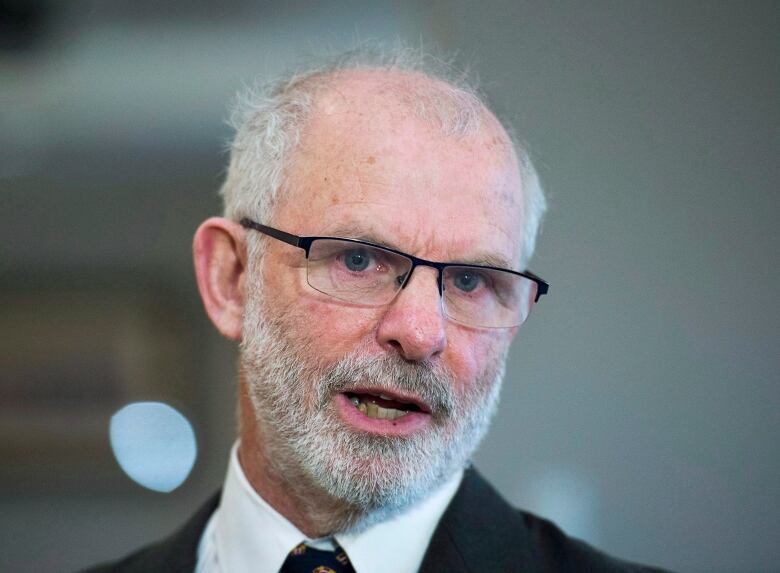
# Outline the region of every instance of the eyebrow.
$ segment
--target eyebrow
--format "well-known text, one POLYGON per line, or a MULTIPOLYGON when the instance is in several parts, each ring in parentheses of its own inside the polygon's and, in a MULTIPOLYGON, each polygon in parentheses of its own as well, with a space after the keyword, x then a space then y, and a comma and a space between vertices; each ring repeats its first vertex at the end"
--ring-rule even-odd
POLYGON ((501 256, 493 254, 483 254, 485 255, 480 255, 470 261, 458 261, 468 264, 473 264, 483 266, 495 267, 506 270, 513 270, 511 264, 508 260, 501 256))
POLYGON ((368 230, 360 224, 355 223, 351 224, 346 224, 327 229, 327 233, 334 233, 333 237, 349 238, 367 242, 397 250, 402 250, 392 240, 384 239, 368 230))
MULTIPOLYGON (((368 230, 360 224, 354 223, 336 226, 327 230, 326 232, 334 233, 334 237, 348 238, 363 241, 405 253, 407 253, 391 240, 384 239, 368 230)), ((513 270, 510 262, 502 256, 491 253, 480 253, 474 256, 453 261, 440 261, 449 264, 458 264, 494 267, 507 270, 513 270)))

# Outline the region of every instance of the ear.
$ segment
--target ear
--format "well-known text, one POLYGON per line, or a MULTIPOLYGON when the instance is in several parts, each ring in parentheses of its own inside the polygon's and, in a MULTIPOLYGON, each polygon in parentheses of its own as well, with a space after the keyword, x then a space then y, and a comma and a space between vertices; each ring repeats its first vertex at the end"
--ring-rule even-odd
POLYGON ((202 223, 196 232, 193 243, 193 255, 198 287, 207 314, 219 332, 228 338, 239 341, 242 333, 244 302, 244 287, 247 254, 243 228, 238 224, 225 218, 213 217, 202 223))

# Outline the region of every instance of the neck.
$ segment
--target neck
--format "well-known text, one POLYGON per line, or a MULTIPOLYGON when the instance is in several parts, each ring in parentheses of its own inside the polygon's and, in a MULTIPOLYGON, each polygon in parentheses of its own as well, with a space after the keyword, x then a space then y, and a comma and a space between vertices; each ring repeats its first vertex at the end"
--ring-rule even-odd
POLYGON ((241 382, 239 397, 239 426, 240 444, 238 453, 241 466, 251 486, 264 500, 309 538, 319 538, 352 528, 366 517, 360 510, 326 493, 306 474, 271 428, 256 416, 247 392, 246 384, 241 382))

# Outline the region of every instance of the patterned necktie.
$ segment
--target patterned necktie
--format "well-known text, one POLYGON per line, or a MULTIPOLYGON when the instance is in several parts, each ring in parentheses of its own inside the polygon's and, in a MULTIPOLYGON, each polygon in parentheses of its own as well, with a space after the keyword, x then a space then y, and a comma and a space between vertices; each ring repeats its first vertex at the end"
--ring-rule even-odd
POLYGON ((343 549, 336 544, 335 551, 318 550, 301 543, 291 551, 280 569, 280 573, 356 573, 343 549))

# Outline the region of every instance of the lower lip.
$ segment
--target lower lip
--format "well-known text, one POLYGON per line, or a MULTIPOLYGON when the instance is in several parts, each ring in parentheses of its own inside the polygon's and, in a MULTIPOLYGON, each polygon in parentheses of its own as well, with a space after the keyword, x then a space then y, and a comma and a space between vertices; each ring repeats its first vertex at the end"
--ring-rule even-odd
POLYGON ((337 411, 348 424, 356 428, 367 432, 391 436, 402 436, 411 434, 427 426, 430 421, 430 414, 417 411, 409 412, 402 417, 391 420, 371 418, 359 411, 345 394, 338 394, 335 401, 337 411))

